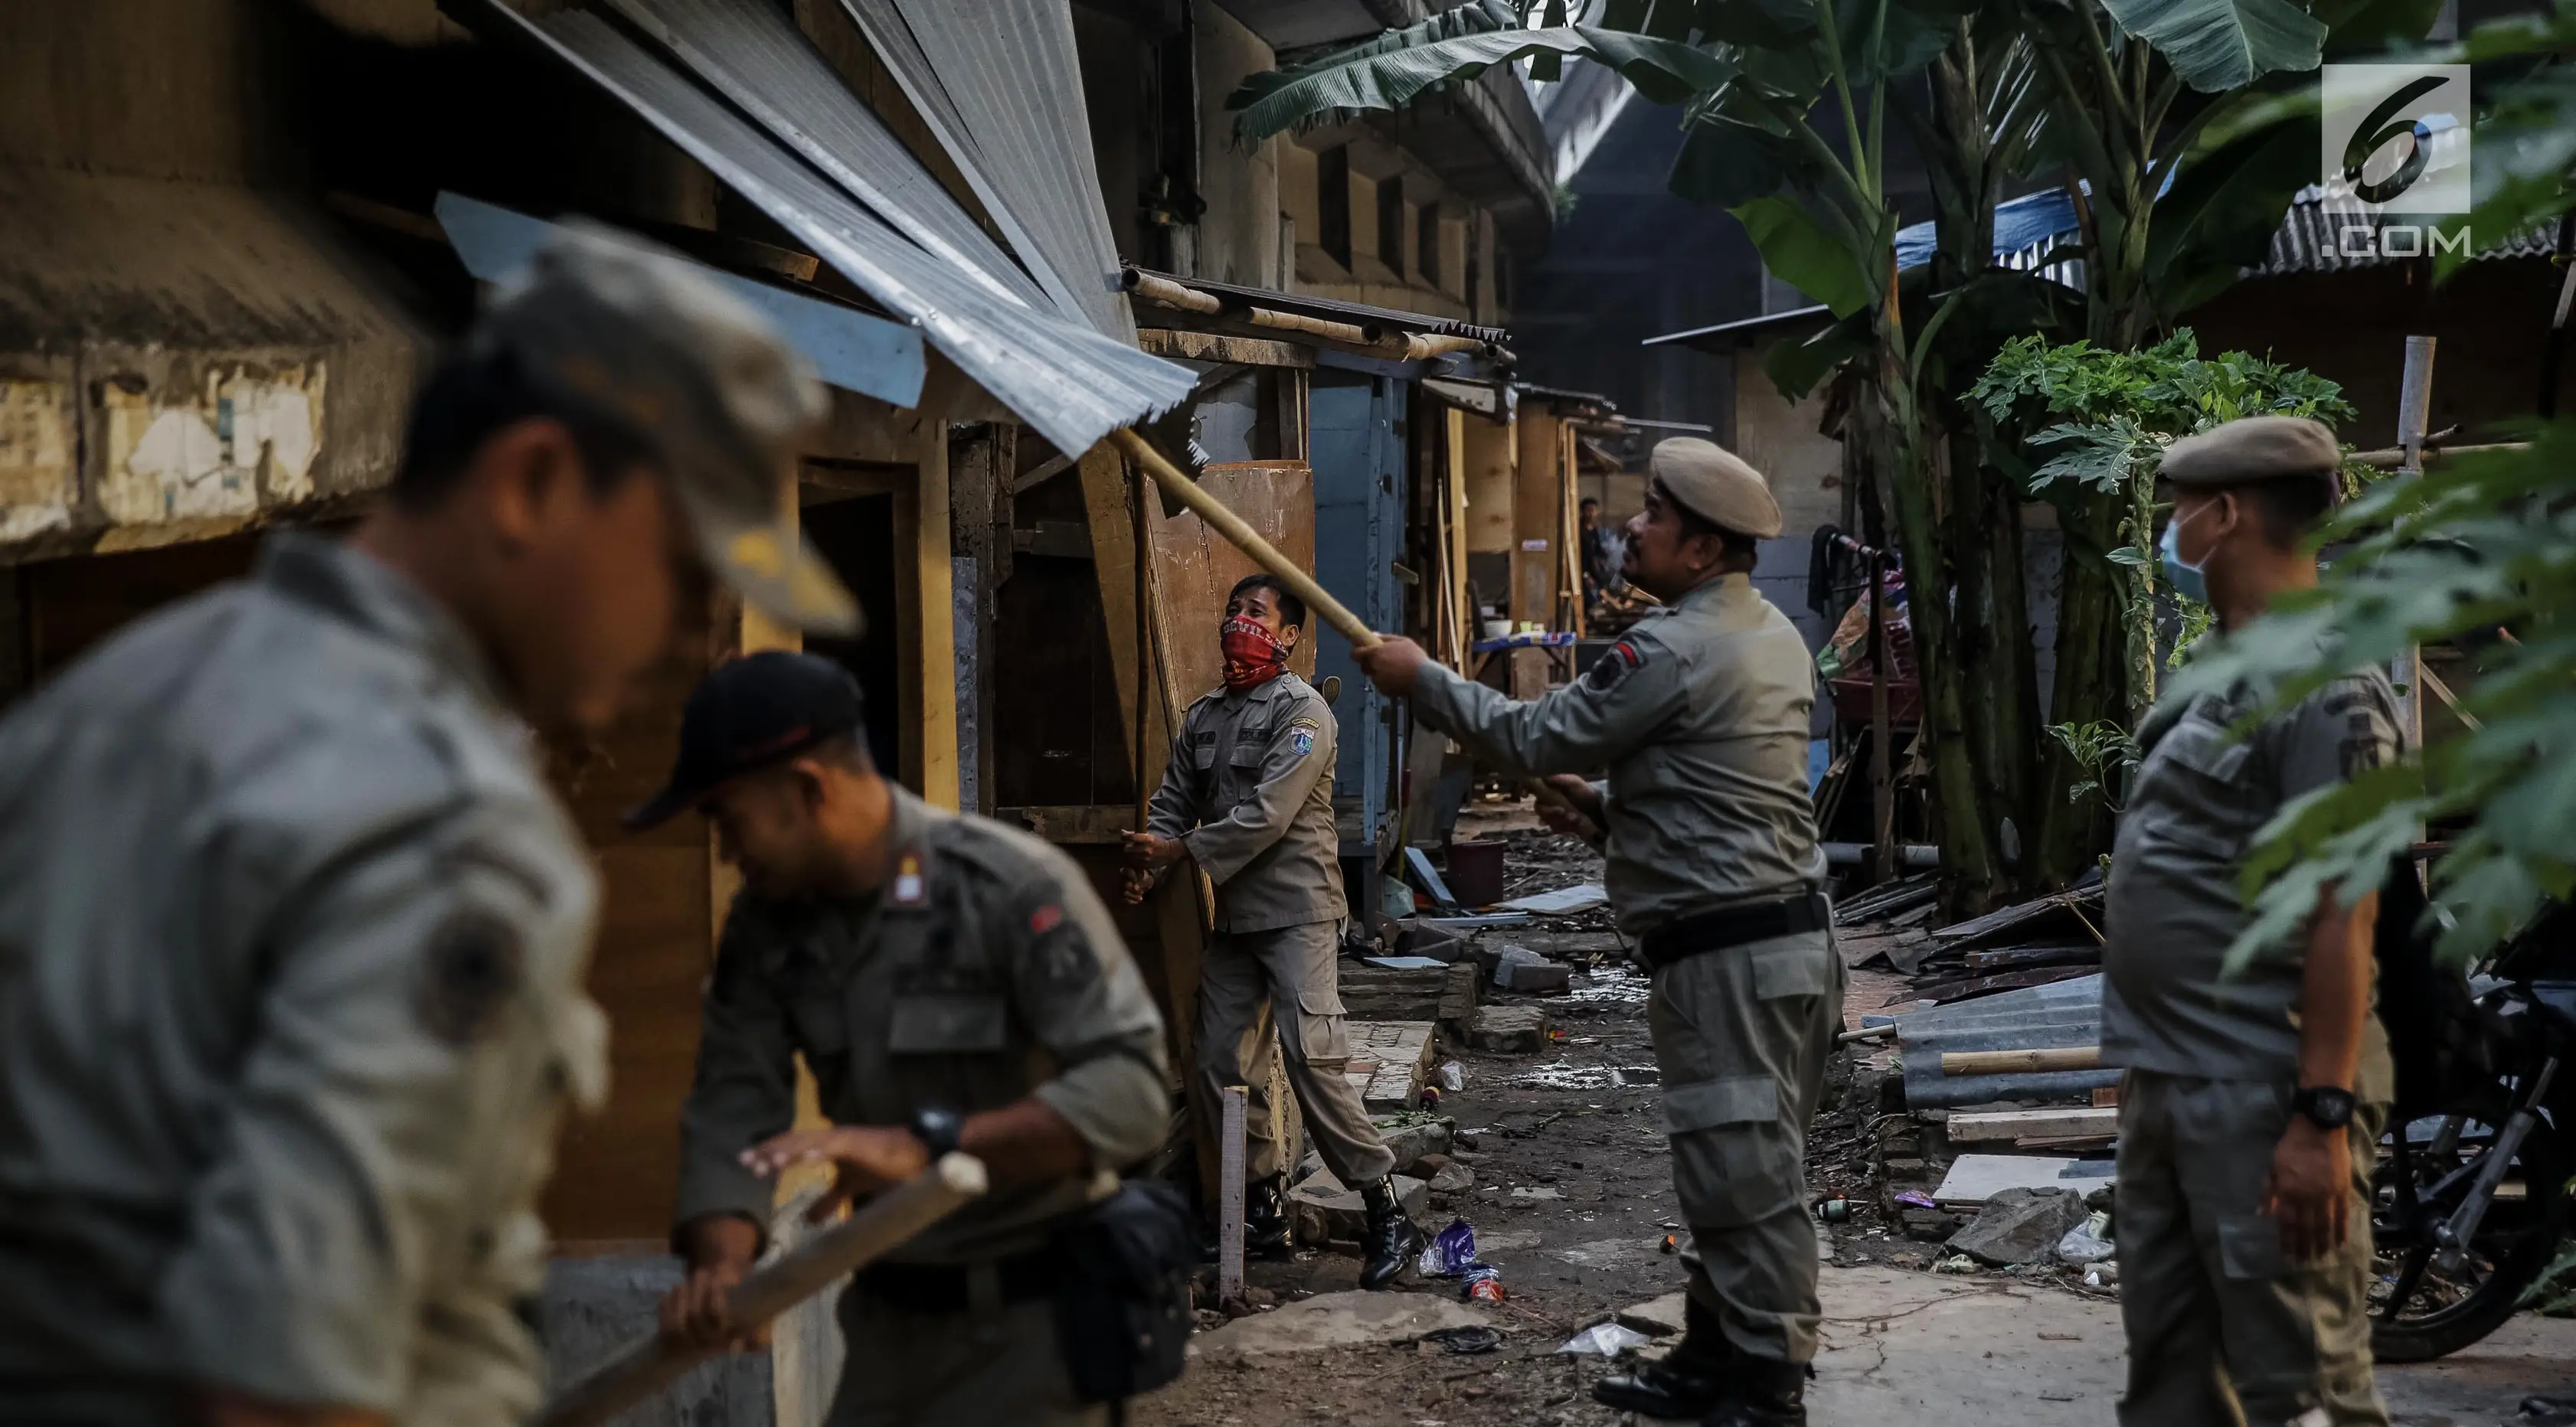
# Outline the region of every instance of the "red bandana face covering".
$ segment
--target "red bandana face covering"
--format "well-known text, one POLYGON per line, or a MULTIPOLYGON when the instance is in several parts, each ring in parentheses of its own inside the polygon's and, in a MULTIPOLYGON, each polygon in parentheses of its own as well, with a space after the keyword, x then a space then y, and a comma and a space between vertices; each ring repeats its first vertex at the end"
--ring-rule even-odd
POLYGON ((1237 616, 1226 619, 1220 629, 1225 670, 1224 683, 1229 690, 1241 691, 1260 686, 1283 673, 1288 650, 1261 625, 1248 618, 1237 616))

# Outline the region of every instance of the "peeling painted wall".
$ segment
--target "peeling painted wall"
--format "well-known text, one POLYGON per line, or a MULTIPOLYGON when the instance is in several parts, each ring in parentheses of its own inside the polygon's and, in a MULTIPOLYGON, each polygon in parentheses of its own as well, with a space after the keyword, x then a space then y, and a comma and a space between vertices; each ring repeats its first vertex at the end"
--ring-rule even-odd
POLYGON ((98 502, 111 522, 127 524, 254 515, 263 504, 298 504, 313 495, 311 472, 321 441, 327 364, 320 361, 259 373, 239 365, 209 365, 195 389, 130 392, 114 385, 102 391, 107 449, 98 502))
POLYGON ((78 496, 76 422, 69 385, 61 381, 0 379, 0 542, 17 541, 69 526, 78 496))

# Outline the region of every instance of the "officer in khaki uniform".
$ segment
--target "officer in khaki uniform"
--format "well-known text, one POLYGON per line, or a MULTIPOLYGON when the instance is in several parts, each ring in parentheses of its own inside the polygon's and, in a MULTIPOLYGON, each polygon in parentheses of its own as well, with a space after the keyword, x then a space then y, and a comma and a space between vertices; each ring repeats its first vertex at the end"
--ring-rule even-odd
POLYGON ((1805 768, 1814 668, 1799 631, 1750 584, 1755 539, 1777 535, 1782 519, 1761 475, 1713 443, 1682 437, 1656 446, 1645 508, 1630 524, 1622 575, 1662 601, 1571 687, 1521 703, 1430 662, 1411 641, 1392 640, 1357 657, 1381 689, 1411 696, 1418 719, 1457 738, 1483 763, 1516 773, 1566 775, 1607 766, 1606 784, 1560 775, 1550 781, 1607 833, 1605 883, 1622 929, 1637 939, 1654 976, 1649 1006, 1678 1195, 1693 1236, 1686 1337, 1667 1362, 1597 1384, 1595 1397, 1616 1408, 1735 1427, 1804 1422, 1802 1391, 1819 1324, 1816 1241, 1806 1201, 1802 1151, 1841 1014, 1845 972, 1833 944, 1805 768))
MULTIPOLYGON (((2165 700, 2139 730, 2145 754, 2120 821, 2107 891, 2102 1057, 2125 1068, 2115 1216, 2131 1374, 2119 1418, 2131 1427, 2387 1423, 2372 1380, 2366 1295, 2372 1265, 2369 1178, 2395 1086, 2384 1033, 2372 1011, 2375 892, 2348 909, 2328 894, 2296 942, 2274 947, 2234 977, 2222 972, 2226 951, 2247 922, 2239 891, 2243 858, 2258 833, 2289 801, 2397 757, 2394 691, 2374 667, 2316 690, 2239 737, 2228 730, 2267 701, 2257 688, 2165 700)), ((2176 588, 2213 606, 2221 630, 2234 631, 2259 618, 2275 595, 2316 584, 2316 560, 2300 541, 2329 505, 2340 454, 2331 431, 2313 421, 2266 417, 2234 421, 2171 446, 2160 471, 2175 500, 2162 548, 2176 588)))
POLYGON ((864 753, 860 691, 847 673, 821 656, 764 652, 713 671, 684 710, 680 758, 668 788, 628 820, 645 827, 692 806, 704 808, 745 883, 729 914, 705 1001, 695 1080, 683 1114, 683 1158, 675 1243, 693 1271, 663 1306, 673 1333, 710 1342, 733 1336, 722 1301, 766 1239, 778 1170, 805 1160, 834 1162, 840 1199, 912 1177, 945 1150, 960 1148, 984 1160, 995 1188, 859 1273, 839 1304, 847 1359, 828 1421, 838 1427, 1101 1423, 1107 1409, 1080 1400, 1059 1343, 1055 1298, 1066 1270, 1055 1232, 1117 1188, 1117 1172, 1160 1146, 1169 1123, 1163 1026, 1140 975, 1084 874, 1055 847, 985 819, 939 812, 877 774, 864 753), (827 1128, 794 1131, 797 1054, 813 1071, 827 1128))
POLYGON ((669 255, 597 229, 569 233, 491 307, 424 388, 386 501, 345 544, 298 532, 271 536, 254 574, 139 621, 19 705, 0 732, 0 1423, 397 1422, 475 1427, 524 1419, 539 1402, 539 1352, 518 1310, 541 1286, 548 1240, 535 1215, 562 1104, 596 1105, 605 1091, 605 1023, 582 991, 598 900, 593 870, 519 720, 574 732, 605 725, 703 605, 708 565, 782 618, 834 629, 855 622, 849 598, 774 520, 797 446, 824 406, 820 388, 756 315, 669 255))
POLYGON ((1268 1094, 1267 1052, 1274 1015, 1285 1072, 1321 1158, 1338 1181, 1361 1189, 1368 1216, 1361 1285, 1383 1288, 1420 1252, 1422 1236, 1401 1210, 1391 1176, 1394 1161, 1343 1071, 1350 1051, 1337 974, 1340 931, 1347 914, 1338 861, 1339 836, 1331 800, 1338 725, 1321 694, 1284 666, 1308 618, 1303 604, 1268 575, 1255 574, 1234 586, 1220 632, 1226 659, 1225 683, 1189 708, 1151 805, 1148 829, 1129 838, 1128 898, 1139 901, 1164 870, 1186 859, 1205 871, 1218 887, 1215 934, 1201 967, 1195 1103, 1211 1107, 1227 1085, 1248 1086, 1247 1245, 1263 1253, 1286 1251, 1285 1177, 1297 1147, 1281 1144, 1268 1094))

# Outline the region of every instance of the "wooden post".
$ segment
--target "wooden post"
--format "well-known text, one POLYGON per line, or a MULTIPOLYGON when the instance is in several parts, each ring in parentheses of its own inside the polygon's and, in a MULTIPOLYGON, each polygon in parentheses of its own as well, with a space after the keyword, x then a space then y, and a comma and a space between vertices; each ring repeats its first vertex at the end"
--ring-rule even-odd
POLYGON ((1873 847, 1874 881, 1884 882, 1899 876, 1893 822, 1891 725, 1887 665, 1889 650, 1886 637, 1884 597, 1884 556, 1872 550, 1864 564, 1869 583, 1870 653, 1872 668, 1871 702, 1873 847))
POLYGON ((1220 1304, 1241 1301, 1244 1291, 1247 1086, 1237 1085, 1223 1088, 1219 1144, 1219 1253, 1218 1300, 1220 1304))
POLYGON ((953 593, 949 502, 947 422, 925 423, 920 443, 912 522, 915 601, 911 610, 918 648, 916 706, 920 740, 921 796, 934 806, 956 812, 960 802, 953 593))
POLYGON ((1445 513, 1446 593, 1450 623, 1446 630, 1453 669, 1463 674, 1470 668, 1472 643, 1477 627, 1477 615, 1468 602, 1467 565, 1467 509, 1466 502, 1468 443, 1466 432, 1467 412, 1453 407, 1446 412, 1446 441, 1445 488, 1442 494, 1445 513))

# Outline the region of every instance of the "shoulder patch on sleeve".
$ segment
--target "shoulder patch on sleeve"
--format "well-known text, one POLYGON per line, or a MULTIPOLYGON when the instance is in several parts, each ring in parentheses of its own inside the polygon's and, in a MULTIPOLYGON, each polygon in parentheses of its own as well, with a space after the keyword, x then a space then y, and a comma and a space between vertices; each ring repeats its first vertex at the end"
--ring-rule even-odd
POLYGON ((424 978, 416 1010, 423 1026, 433 1037, 453 1047, 463 1048, 480 1038, 499 1009, 519 987, 524 951, 519 930, 503 916, 484 907, 466 906, 449 913, 431 933, 425 952, 424 978))
POLYGON ((1585 676, 1585 683, 1596 692, 1605 692, 1613 688, 1632 671, 1644 664, 1645 656, 1633 641, 1622 640, 1598 657, 1585 676))

